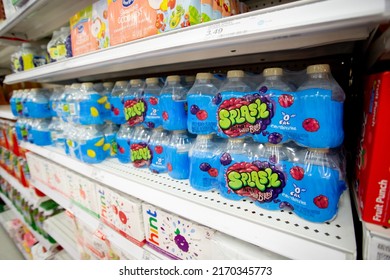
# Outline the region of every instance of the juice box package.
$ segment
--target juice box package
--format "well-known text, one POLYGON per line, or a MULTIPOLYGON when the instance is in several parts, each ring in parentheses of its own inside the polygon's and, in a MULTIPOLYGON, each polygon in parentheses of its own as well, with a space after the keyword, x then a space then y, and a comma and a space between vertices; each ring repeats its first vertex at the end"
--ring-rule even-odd
POLYGON ((95 187, 95 183, 87 178, 75 173, 73 174, 77 176, 74 179, 73 191, 73 195, 72 195, 74 202, 82 208, 93 216, 99 217, 99 206, 97 198, 97 192, 95 187))
POLYGON ((72 48, 72 52, 73 56, 77 56, 86 53, 90 52, 97 49, 96 44, 93 44, 93 37, 91 32, 92 14, 92 5, 89 5, 84 9, 80 11, 70 18, 71 40, 72 48))
POLYGON ((92 14, 91 29, 91 33, 93 41, 93 44, 96 49, 102 49, 110 47, 110 38, 108 18, 108 5, 107 0, 100 0, 92 5, 92 14))
POLYGON ((366 80, 364 102, 364 115, 362 133, 357 161, 357 176, 355 184, 358 196, 358 201, 361 212, 362 219, 367 222, 390 227, 390 189, 389 185, 390 175, 390 151, 387 146, 390 135, 390 131, 388 128, 390 116, 390 112, 388 108, 390 105, 390 71, 371 75, 366 80))
POLYGON ((101 185, 97 185, 98 199, 100 206, 100 219, 106 224, 126 238, 139 246, 145 245, 145 235, 143 223, 141 201, 131 197, 123 193, 118 192, 101 185))
POLYGON ((211 240, 215 234, 215 230, 206 227, 180 217, 173 213, 169 213, 149 204, 142 204, 146 238, 146 240, 149 246, 155 250, 173 259, 195 260, 202 259, 211 259, 212 255, 212 244, 211 240))
POLYGON ((211 21, 213 18, 213 1, 215 0, 201 0, 201 23, 211 21))
POLYGON ((201 23, 201 0, 163 0, 160 5, 156 20, 156 26, 158 29, 159 33, 181 28, 195 25, 201 23))
POLYGON ((111 44, 112 46, 149 36, 157 34, 156 21, 157 10, 159 7, 158 3, 162 1, 128 0, 107 0, 108 6, 108 21, 111 44))
POLYGON ((213 1, 212 6, 213 11, 212 12, 212 20, 214 20, 222 18, 222 1, 224 0, 211 0, 213 1))

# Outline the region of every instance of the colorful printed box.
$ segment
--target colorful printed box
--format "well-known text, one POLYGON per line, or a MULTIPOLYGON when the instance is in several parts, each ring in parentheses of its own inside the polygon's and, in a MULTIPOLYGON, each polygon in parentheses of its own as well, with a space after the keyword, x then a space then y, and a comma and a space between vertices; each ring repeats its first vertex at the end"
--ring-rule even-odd
POLYGON ((77 205, 92 215, 98 218, 99 216, 99 209, 100 209, 97 198, 97 193, 94 181, 91 180, 81 175, 74 173, 75 177, 74 179, 72 199, 77 205))
POLYGON ((92 35, 91 29, 92 19, 92 5, 89 5, 84 9, 80 11, 70 18, 71 40, 72 48, 72 52, 73 56, 76 56, 90 52, 97 49, 97 45, 93 43, 94 39, 92 35))
POLYGON ((107 0, 100 0, 92 5, 92 13, 91 32, 93 43, 94 48, 98 49, 102 49, 110 47, 110 38, 108 18, 108 7, 107 0))

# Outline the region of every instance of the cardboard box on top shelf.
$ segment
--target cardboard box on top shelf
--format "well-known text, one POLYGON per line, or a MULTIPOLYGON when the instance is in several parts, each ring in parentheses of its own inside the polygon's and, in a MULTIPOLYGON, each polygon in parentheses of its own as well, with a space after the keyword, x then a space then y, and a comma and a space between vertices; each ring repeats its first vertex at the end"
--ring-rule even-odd
POLYGON ((97 45, 94 43, 94 39, 92 35, 91 29, 92 25, 92 5, 90 5, 80 11, 70 18, 71 41, 72 47, 72 52, 73 56, 77 56, 83 54, 88 53, 97 49, 97 45))
POLYGON ((356 171, 357 177, 355 181, 355 191, 357 191, 358 200, 358 204, 362 219, 367 222, 390 227, 390 188, 389 184, 390 176, 390 151, 388 148, 388 139, 390 139, 389 121, 390 117, 390 112, 388 108, 390 105, 390 71, 374 74, 367 77, 364 94, 364 114, 362 132, 358 156, 356 163, 356 171))

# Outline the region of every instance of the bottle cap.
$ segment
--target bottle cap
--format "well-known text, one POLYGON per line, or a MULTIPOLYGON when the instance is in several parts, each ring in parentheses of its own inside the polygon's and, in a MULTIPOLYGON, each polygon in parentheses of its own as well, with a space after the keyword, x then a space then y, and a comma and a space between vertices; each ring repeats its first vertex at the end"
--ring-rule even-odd
POLYGON ((187 132, 187 130, 175 130, 174 129, 173 134, 183 134, 187 132))
POLYGON ((228 139, 230 142, 241 143, 239 142, 244 142, 245 138, 230 138, 228 139))
POLYGON ((128 83, 127 81, 117 81, 115 84, 115 86, 126 87, 128 83))
POLYGON ((271 147, 282 146, 282 144, 277 144, 269 143, 270 142, 263 144, 267 147, 271 147))
POLYGON ((60 31, 63 32, 65 31, 70 32, 70 27, 61 27, 60 31))
POLYGON ((329 152, 329 149, 327 148, 308 148, 308 151, 313 152, 319 153, 323 153, 324 154, 329 152))
POLYGON ((132 86, 140 84, 142 84, 142 80, 140 79, 134 79, 130 80, 130 85, 132 86))
POLYGON ((172 76, 168 76, 167 79, 168 82, 180 82, 180 76, 178 75, 170 75, 172 76))
POLYGON ((93 88, 93 83, 87 82, 88 83, 83 83, 80 85, 84 88, 89 88, 87 89, 92 88, 93 88))
POLYGON ((228 78, 232 78, 237 77, 237 78, 242 77, 244 77, 244 71, 240 70, 232 70, 227 72, 227 76, 228 78))
POLYGON ((113 87, 113 83, 111 82, 105 82, 104 84, 103 82, 103 87, 108 88, 112 88, 113 87))
POLYGON ((71 86, 71 88, 76 89, 80 88, 82 85, 83 84, 77 83, 73 83, 71 86))
POLYGON ((197 73, 196 77, 197 81, 199 79, 212 79, 213 75, 210 73, 197 73))
POLYGON ((273 76, 282 76, 283 74, 283 69, 281 68, 267 68, 263 70, 263 75, 264 77, 273 76))
POLYGON ((202 139, 200 140, 207 139, 212 139, 213 137, 213 135, 212 134, 208 134, 202 135, 201 134, 197 136, 197 139, 202 139))
POLYGON ((156 77, 150 77, 152 78, 148 78, 145 80, 146 84, 157 84, 159 81, 160 80, 156 77))
POLYGON ((330 73, 330 66, 327 64, 318 64, 314 65, 311 65, 307 67, 307 74, 320 73, 330 73))

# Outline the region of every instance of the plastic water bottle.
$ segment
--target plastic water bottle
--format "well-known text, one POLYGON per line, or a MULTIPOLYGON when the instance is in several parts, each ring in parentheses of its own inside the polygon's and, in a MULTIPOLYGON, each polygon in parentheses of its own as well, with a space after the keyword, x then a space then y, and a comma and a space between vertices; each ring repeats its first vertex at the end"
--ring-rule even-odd
POLYGON ((21 103, 22 115, 28 118, 29 116, 28 107, 26 105, 29 99, 29 95, 30 89, 24 89, 26 90, 22 90, 21 95, 21 103))
POLYGON ((110 82, 106 82, 102 84, 102 88, 100 92, 99 90, 100 97, 101 96, 98 102, 100 104, 101 110, 100 108, 101 114, 101 116, 104 121, 108 121, 111 120, 111 111, 110 98, 113 87, 114 84, 110 82))
POLYGON ((50 127, 48 127, 51 134, 52 145, 63 149, 65 146, 65 142, 66 140, 64 130, 64 123, 61 119, 57 117, 53 117, 49 126, 50 127))
POLYGON ((76 124, 68 123, 64 123, 64 129, 66 141, 65 144, 65 153, 70 156, 74 158, 80 159, 79 138, 79 136, 81 132, 82 127, 80 125, 76 124))
POLYGON ((144 126, 136 126, 133 136, 130 141, 130 155, 133 166, 137 168, 146 167, 150 165, 152 154, 148 145, 150 138, 151 134, 151 130, 143 127, 144 126))
POLYGON ((17 139, 20 141, 27 141, 28 133, 26 126, 26 123, 27 119, 23 117, 19 117, 16 122, 15 125, 15 133, 16 131, 17 139))
POLYGON ((143 123, 145 118, 146 112, 146 104, 143 98, 144 82, 140 79, 132 79, 129 84, 126 90, 124 97, 124 113, 126 121, 128 122, 130 126, 134 126, 143 123))
POLYGON ((49 100, 48 91, 47 91, 43 89, 31 89, 26 104, 29 116, 29 117, 36 118, 48 118, 52 116, 49 104, 49 100))
POLYGON ((170 136, 169 131, 163 130, 162 126, 154 129, 151 135, 148 146, 152 154, 151 165, 150 163, 149 169, 154 173, 167 173, 166 158, 166 151, 170 136))
POLYGON ((119 124, 120 125, 126 122, 125 116, 124 113, 124 96, 126 92, 127 84, 129 84, 125 81, 117 81, 115 84, 110 97, 111 111, 111 119, 115 124, 119 124))
POLYGON ((101 112, 98 110, 102 108, 99 103, 103 97, 101 97, 97 91, 93 89, 93 83, 82 83, 80 90, 80 94, 77 95, 75 99, 76 103, 76 112, 77 118, 76 122, 83 125, 103 124, 104 122, 101 116, 101 112))
POLYGON ((176 130, 172 132, 167 149, 166 157, 168 173, 169 176, 175 179, 189 179, 189 170, 190 166, 189 155, 189 151, 193 142, 193 140, 188 134, 186 130, 176 130))
POLYGON ((56 117, 60 117, 61 112, 60 111, 61 108, 60 107, 61 96, 64 90, 64 88, 62 87, 58 87, 54 88, 51 95, 49 99, 49 106, 52 116, 56 117))
POLYGON ((47 47, 47 51, 49 55, 50 61, 53 62, 57 61, 58 57, 57 41, 59 38, 60 31, 59 30, 55 30, 57 31, 54 31, 51 40, 48 42, 47 47))
POLYGON ((40 48, 36 48, 34 53, 33 60, 34 67, 38 67, 47 64, 48 62, 47 63, 48 58, 46 50, 46 46, 44 45, 42 45, 38 47, 40 48))
POLYGON ((162 122, 160 110, 160 99, 161 87, 159 83, 159 78, 146 78, 146 86, 144 92, 144 99, 146 103, 146 107, 147 107, 145 119, 143 123, 145 127, 150 128, 156 128, 161 126, 162 122))
POLYGON ((301 133, 296 135, 294 140, 299 144, 307 147, 320 148, 324 148, 337 147, 342 144, 344 138, 343 123, 343 103, 345 98, 345 94, 341 88, 333 78, 331 74, 329 65, 325 64, 307 66, 307 79, 298 89, 297 95, 300 101, 300 108, 301 112, 299 120, 302 128, 300 131, 301 133))
POLYGON ((224 146, 217 142, 213 139, 213 135, 209 134, 207 135, 198 135, 195 142, 191 148, 189 152, 190 163, 189 176, 190 184, 194 189, 202 191, 206 191, 218 188, 218 179, 219 171, 221 164, 219 161, 219 155, 223 152, 224 146))
POLYGON ((44 146, 53 144, 52 143, 51 134, 49 128, 50 123, 50 119, 36 119, 32 122, 31 127, 31 132, 34 145, 35 144, 39 146, 44 146))
POLYGON ((23 113, 21 99, 22 91, 20 90, 14 90, 10 99, 10 105, 12 113, 15 117, 22 116, 22 111, 23 113))
POLYGON ((104 124, 103 132, 105 139, 105 143, 103 147, 103 149, 106 153, 106 157, 116 157, 117 153, 117 150, 116 135, 119 129, 119 126, 115 124, 110 121, 107 121, 105 125, 104 124))
POLYGON ((69 48, 70 38, 70 27, 61 27, 61 28, 58 35, 57 46, 57 52, 58 54, 57 59, 58 61, 62 60, 66 58, 72 57, 71 48, 69 48), (70 53, 69 51, 70 49, 70 53))
POLYGON ((217 124, 216 116, 217 112, 217 106, 215 102, 219 99, 217 86, 212 82, 214 76, 210 73, 198 73, 196 77, 196 81, 189 91, 187 97, 189 112, 187 121, 188 131, 194 134, 208 134, 215 133, 217 124))
POLYGON ((117 155, 118 160, 122 163, 129 163, 131 162, 130 157, 130 145, 131 145, 130 141, 133 137, 135 130, 135 128, 130 126, 127 122, 123 124, 122 124, 116 136, 117 150, 118 150, 117 155))
POLYGON ((175 75, 167 77, 166 83, 161 92, 160 100, 162 121, 162 125, 164 129, 172 131, 173 130, 183 130, 187 129, 187 104, 186 100, 187 96, 187 91, 185 87, 180 83, 180 76, 175 75))
POLYGON ((244 135, 248 133, 245 126, 246 122, 240 115, 236 114, 236 109, 240 108, 240 98, 251 93, 251 89, 249 85, 245 82, 244 77, 244 72, 240 70, 232 70, 227 72, 227 79, 220 89, 221 99, 216 102, 218 106, 217 117, 217 122, 218 128, 217 135, 224 138, 233 137, 239 137, 244 135))
POLYGON ((68 96, 71 92, 72 91, 71 86, 67 85, 66 85, 64 89, 64 90, 60 96, 59 106, 59 110, 58 111, 59 117, 61 117, 63 121, 68 122, 70 121, 70 112, 69 105, 67 102, 67 98, 68 96))
POLYGON ((96 125, 83 125, 83 132, 79 136, 80 160, 86 163, 90 163, 90 164, 102 162, 106 157, 107 153, 103 149, 105 143, 105 139, 104 135, 102 131, 98 129, 96 125))
POLYGON ((79 83, 73 83, 70 88, 66 97, 66 103, 69 109, 69 111, 68 122, 77 123, 79 123, 78 98, 79 100, 81 93, 81 84, 79 83))

